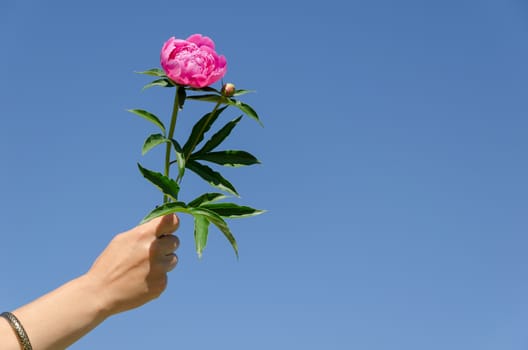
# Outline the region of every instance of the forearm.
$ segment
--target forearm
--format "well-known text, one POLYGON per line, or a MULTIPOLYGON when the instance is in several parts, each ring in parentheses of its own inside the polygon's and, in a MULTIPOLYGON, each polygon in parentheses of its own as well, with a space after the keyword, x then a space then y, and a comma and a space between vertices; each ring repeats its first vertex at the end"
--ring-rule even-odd
MULTIPOLYGON (((102 322, 109 315, 97 294, 100 288, 92 279, 85 275, 67 283, 59 288, 28 304, 18 309, 13 312, 25 329, 34 349, 43 350, 62 350, 66 348, 102 322)), ((21 350, 15 334, 8 323, 4 321, 0 325, 0 342, 2 350, 21 350)))
MULTIPOLYGON (((133 229, 116 236, 99 256, 86 274, 65 284, 52 292, 12 312, 24 327, 34 350, 64 350, 111 315, 138 307, 159 296, 167 286, 167 273, 177 265, 177 257, 174 253, 180 244, 178 238, 171 234, 178 228, 179 220, 175 215, 168 215, 150 221, 133 229)), ((7 321, 0 319, 0 350, 20 350, 16 335, 7 321)))

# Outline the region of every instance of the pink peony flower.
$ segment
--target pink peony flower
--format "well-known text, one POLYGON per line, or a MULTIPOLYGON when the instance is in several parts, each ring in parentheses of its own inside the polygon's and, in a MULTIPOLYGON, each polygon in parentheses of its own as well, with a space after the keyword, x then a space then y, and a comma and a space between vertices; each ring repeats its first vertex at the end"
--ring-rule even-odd
POLYGON ((197 88, 208 86, 214 83, 220 79, 225 75, 227 69, 225 56, 216 54, 214 42, 208 37, 197 34, 193 34, 185 40, 173 37, 166 41, 161 51, 161 65, 168 77, 179 85, 186 85, 197 88))

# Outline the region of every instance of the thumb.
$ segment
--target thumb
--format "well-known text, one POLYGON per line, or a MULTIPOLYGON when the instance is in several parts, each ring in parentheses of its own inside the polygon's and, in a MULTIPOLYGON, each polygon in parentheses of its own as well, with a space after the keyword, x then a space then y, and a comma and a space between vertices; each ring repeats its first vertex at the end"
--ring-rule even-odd
POLYGON ((142 231, 149 235, 153 235, 157 237, 170 234, 177 230, 179 226, 179 218, 174 214, 170 214, 164 216, 158 217, 147 222, 141 225, 142 231))

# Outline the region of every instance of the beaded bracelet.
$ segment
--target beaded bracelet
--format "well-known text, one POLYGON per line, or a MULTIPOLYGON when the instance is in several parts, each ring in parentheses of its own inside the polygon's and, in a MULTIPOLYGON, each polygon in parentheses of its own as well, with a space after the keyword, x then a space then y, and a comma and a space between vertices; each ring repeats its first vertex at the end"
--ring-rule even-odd
POLYGON ((32 350, 32 347, 29 339, 21 323, 20 322, 12 313, 8 312, 3 312, 0 316, 6 319, 9 323, 15 332, 19 341, 23 348, 23 350, 32 350))

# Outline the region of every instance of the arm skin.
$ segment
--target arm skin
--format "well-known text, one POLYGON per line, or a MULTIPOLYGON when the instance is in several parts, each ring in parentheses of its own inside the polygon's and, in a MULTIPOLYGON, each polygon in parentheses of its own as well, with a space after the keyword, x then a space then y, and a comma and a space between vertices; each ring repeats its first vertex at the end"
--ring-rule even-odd
MULTIPOLYGON (((75 342, 110 316, 138 307, 159 296, 167 287, 167 273, 177 265, 177 257, 174 253, 179 244, 178 238, 171 234, 177 229, 179 221, 176 215, 168 215, 153 220, 116 236, 96 260, 88 272, 36 300, 13 311, 24 327, 34 349, 39 350, 63 350, 75 342)), ((13 330, 5 319, 0 318, 0 350, 22 350, 13 330)))

